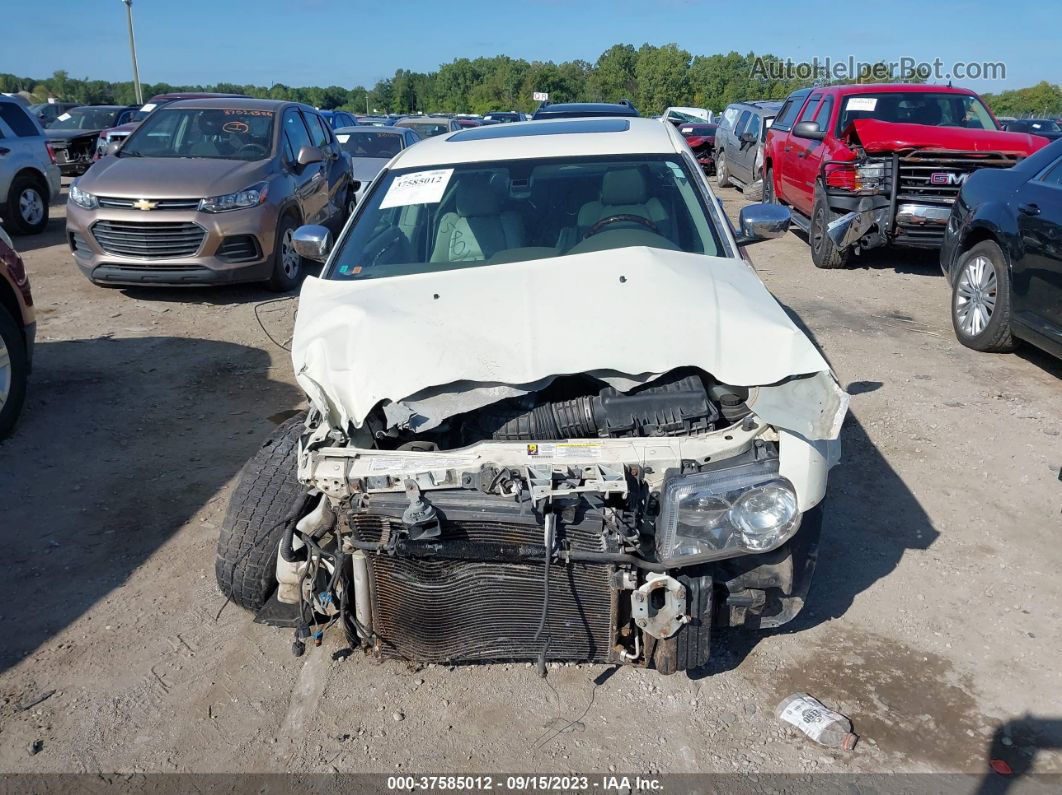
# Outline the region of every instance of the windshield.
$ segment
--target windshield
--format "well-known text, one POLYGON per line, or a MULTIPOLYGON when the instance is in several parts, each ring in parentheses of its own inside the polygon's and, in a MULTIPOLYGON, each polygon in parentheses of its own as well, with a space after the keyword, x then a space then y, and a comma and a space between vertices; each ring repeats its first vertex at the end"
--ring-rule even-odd
POLYGON ((888 122, 992 130, 998 129, 991 115, 980 99, 973 95, 951 93, 905 92, 886 93, 851 96, 844 98, 836 132, 839 136, 852 121, 869 118, 888 122))
POLYGON ((714 255, 721 250, 718 233, 681 157, 643 156, 544 159, 473 163, 433 169, 385 172, 368 197, 330 266, 330 278, 349 280, 375 278, 529 260, 637 246, 714 255))
POLYGON ((673 121, 686 122, 705 122, 705 116, 699 116, 673 109, 668 112, 668 119, 673 121))
POLYGON ((450 131, 448 122, 426 122, 409 121, 396 124, 395 126, 403 127, 412 129, 423 138, 431 137, 446 133, 450 131))
POLYGON ((274 113, 270 111, 199 108, 176 109, 164 108, 152 114, 131 134, 118 154, 122 157, 195 158, 226 159, 252 161, 269 157, 272 151, 272 137, 274 113))
POLYGON ((402 133, 366 132, 359 133, 338 133, 336 137, 345 151, 355 158, 383 158, 390 159, 402 149, 402 133))
POLYGON ((1031 120, 1029 123, 1030 128, 1035 132, 1059 132, 1061 128, 1058 123, 1052 120, 1031 120))
POLYGON ((117 117, 122 109, 108 108, 104 109, 87 107, 74 109, 58 116, 56 120, 49 125, 48 129, 61 130, 73 130, 77 129, 90 130, 98 130, 113 126, 117 117))

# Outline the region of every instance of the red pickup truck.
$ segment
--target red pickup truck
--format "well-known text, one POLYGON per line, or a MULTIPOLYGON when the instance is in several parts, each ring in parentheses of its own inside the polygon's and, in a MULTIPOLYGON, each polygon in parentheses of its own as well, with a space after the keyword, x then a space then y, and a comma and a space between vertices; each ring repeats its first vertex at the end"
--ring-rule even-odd
POLYGON ((764 202, 788 204, 795 224, 807 231, 815 265, 821 268, 843 268, 852 252, 886 245, 937 248, 941 244, 952 204, 968 174, 980 168, 1008 168, 1049 142, 1036 135, 1005 132, 975 92, 960 88, 912 84, 864 84, 801 89, 788 96, 767 134, 764 161, 764 202))

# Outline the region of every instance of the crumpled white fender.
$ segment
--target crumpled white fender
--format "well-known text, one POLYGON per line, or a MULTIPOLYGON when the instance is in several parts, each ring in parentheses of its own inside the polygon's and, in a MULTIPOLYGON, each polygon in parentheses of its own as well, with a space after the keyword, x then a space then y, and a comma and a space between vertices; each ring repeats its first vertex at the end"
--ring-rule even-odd
POLYGON ((359 281, 307 279, 303 285, 291 353, 297 381, 333 426, 359 428, 374 405, 383 402, 389 421, 425 431, 449 416, 539 388, 559 374, 594 373, 618 387, 640 383, 679 367, 696 366, 726 385, 756 387, 748 405, 764 421, 811 439, 836 439, 849 402, 820 353, 773 298, 751 268, 743 261, 642 247, 634 247, 567 256, 359 281))

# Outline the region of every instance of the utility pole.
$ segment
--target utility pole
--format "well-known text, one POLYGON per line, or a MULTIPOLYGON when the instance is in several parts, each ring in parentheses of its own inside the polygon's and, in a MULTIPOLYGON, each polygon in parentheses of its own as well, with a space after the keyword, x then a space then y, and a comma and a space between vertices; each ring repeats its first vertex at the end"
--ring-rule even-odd
POLYGON ((143 97, 140 82, 135 44, 132 14, 132 0, 122 0, 127 10, 127 19, 132 61, 133 78, 136 100, 138 104, 143 104, 143 97))

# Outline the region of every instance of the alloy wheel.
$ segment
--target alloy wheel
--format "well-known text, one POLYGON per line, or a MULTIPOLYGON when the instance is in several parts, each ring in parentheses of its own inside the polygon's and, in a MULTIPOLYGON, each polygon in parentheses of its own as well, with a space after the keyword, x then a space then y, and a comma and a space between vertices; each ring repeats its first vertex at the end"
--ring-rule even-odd
POLYGON ((5 340, 0 335, 0 411, 5 406, 9 397, 12 384, 13 376, 10 353, 7 347, 5 340))
POLYGON ((281 257, 283 270, 286 276, 293 279, 298 275, 301 262, 301 258, 295 250, 293 240, 293 229, 289 228, 283 233, 281 257))
POLYGON ((20 215, 23 221, 28 225, 33 226, 39 223, 43 218, 45 209, 43 199, 37 189, 33 187, 26 187, 19 196, 18 202, 20 215))
POLYGON ((960 328, 971 337, 979 335, 986 327, 991 320, 995 308, 997 295, 997 280, 994 266, 986 256, 978 255, 970 259, 962 268, 956 286, 956 294, 954 310, 960 328))

